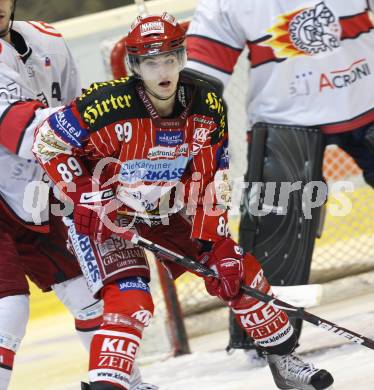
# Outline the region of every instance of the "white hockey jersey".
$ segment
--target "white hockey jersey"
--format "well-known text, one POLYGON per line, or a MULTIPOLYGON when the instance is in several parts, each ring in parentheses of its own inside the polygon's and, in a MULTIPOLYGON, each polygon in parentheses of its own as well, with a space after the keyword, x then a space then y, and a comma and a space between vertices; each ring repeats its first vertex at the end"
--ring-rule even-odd
MULTIPOLYGON (((319 125, 325 133, 334 133, 348 131, 374 121, 374 28, 369 10, 373 10, 374 0, 200 0, 189 28, 187 42, 189 61, 187 66, 219 78, 226 84, 240 54, 245 47, 249 48, 250 74, 250 91, 248 103, 249 126, 260 121, 271 123, 312 126, 319 125)), ((248 89, 248 85, 243 85, 243 89, 248 89)))
POLYGON ((31 151, 35 127, 48 115, 51 114, 52 108, 67 104, 82 92, 77 68, 62 36, 51 26, 45 23, 37 22, 14 22, 13 27, 12 38, 15 48, 0 38, 0 195, 1 205, 11 216, 34 229, 33 225, 45 225, 48 221, 48 194, 44 194, 44 199, 40 196, 34 200, 32 188, 27 185, 34 181, 42 180, 44 172, 35 160, 31 151), (28 187, 29 191, 25 192, 28 187))

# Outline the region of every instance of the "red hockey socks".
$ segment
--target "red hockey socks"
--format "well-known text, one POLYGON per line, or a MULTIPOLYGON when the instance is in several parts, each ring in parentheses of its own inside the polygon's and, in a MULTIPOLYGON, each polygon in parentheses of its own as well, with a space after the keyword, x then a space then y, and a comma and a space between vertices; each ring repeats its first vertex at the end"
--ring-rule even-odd
MULTIPOLYGON (((261 347, 266 348, 269 353, 282 355, 290 353, 294 349, 296 342, 296 338, 295 333, 286 313, 268 303, 261 302, 254 298, 243 295, 231 302, 231 306, 238 322, 252 339, 261 347)), ((253 256, 247 254, 244 259, 245 277, 244 283, 264 293, 270 294, 271 288, 268 282, 264 276, 260 265, 253 256)))
POLYGON ((104 309, 103 322, 100 328, 95 334, 91 342, 89 372, 89 381, 95 383, 100 382, 108 383, 119 388, 128 390, 130 387, 130 378, 133 368, 134 363, 140 343, 144 326, 147 326, 152 317, 154 308, 152 298, 147 284, 140 278, 127 278, 106 286, 103 288, 102 295, 104 302, 104 309))
POLYGON ((99 381, 104 382, 109 382, 113 384, 118 385, 120 389, 129 389, 130 378, 134 362, 139 346, 141 338, 141 332, 136 333, 133 328, 124 328, 120 329, 115 326, 105 326, 98 331, 93 338, 91 345, 91 354, 89 370, 89 378, 91 382, 99 381))

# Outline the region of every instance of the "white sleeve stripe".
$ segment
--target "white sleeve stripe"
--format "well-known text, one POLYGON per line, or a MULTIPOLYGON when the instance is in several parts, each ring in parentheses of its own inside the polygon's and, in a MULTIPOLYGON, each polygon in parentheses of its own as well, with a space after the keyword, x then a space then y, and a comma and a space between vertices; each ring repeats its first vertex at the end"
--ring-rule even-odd
POLYGON ((107 150, 107 154, 110 154, 110 151, 106 143, 101 136, 100 131, 97 131, 96 133, 98 138, 99 138, 102 145, 105 146, 106 150, 107 150))
POLYGON ((108 137, 110 141, 110 145, 112 149, 113 153, 116 149, 114 145, 113 145, 111 133, 110 133, 108 128, 106 127, 108 126, 105 126, 105 130, 108 137))

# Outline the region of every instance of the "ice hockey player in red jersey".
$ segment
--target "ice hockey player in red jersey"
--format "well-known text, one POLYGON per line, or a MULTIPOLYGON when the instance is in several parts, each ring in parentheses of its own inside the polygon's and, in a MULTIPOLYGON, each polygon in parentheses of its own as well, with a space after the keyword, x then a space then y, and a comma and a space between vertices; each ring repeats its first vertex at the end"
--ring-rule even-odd
MULTIPOLYGON (((182 71, 187 59, 184 44, 185 32, 172 15, 165 13, 161 16, 138 17, 132 26, 126 40, 128 66, 132 73, 132 77, 93 84, 83 95, 54 113, 37 129, 33 150, 46 172, 75 206, 69 235, 92 293, 104 300, 104 319, 91 344, 89 375, 90 384, 82 384, 82 389, 103 390, 128 389, 129 374, 136 358, 144 328, 152 319, 154 307, 149 287, 150 273, 144 250, 120 237, 122 229, 134 229, 142 236, 170 249, 203 262, 216 270, 221 280, 207 278, 205 282, 208 293, 217 296, 236 310, 238 320, 246 331, 266 352, 276 383, 284 388, 325 389, 333 382, 331 374, 303 362, 292 355, 295 343, 295 334, 286 314, 281 310, 238 293, 242 282, 270 294, 271 289, 256 259, 242 250, 228 235, 224 185, 218 185, 223 171, 228 168, 227 147, 228 140, 226 112, 222 99, 212 85, 189 77, 182 71)), ((164 260, 164 264, 175 279, 185 270, 164 260)))
MULTIPOLYGON (((59 203, 50 194, 47 177, 31 152, 35 127, 58 106, 68 103, 81 93, 81 86, 76 65, 61 35, 49 23, 14 21, 15 0, 0 0, 0 174, 0 235, 2 246, 0 257, 0 390, 6 390, 10 382, 15 354, 23 339, 29 315, 29 288, 26 275, 43 291, 54 290, 55 294, 74 316, 77 332, 84 345, 89 349, 92 334, 100 325, 102 318, 102 302, 94 298, 88 288, 75 257, 66 248, 67 230, 60 218, 49 214, 49 204, 59 203), (35 202, 33 195, 38 187, 47 190, 35 202)), ((137 368, 132 375, 132 388, 143 385, 137 368)))

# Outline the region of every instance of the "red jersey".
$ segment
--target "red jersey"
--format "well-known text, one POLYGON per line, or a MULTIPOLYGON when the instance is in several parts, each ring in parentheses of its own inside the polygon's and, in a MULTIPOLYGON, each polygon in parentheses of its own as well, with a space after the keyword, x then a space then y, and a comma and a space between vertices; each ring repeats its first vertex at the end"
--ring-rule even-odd
POLYGON ((93 84, 81 97, 51 116, 37 131, 34 147, 35 154, 54 182, 71 183, 85 175, 99 177, 101 182, 108 180, 116 189, 116 197, 123 203, 120 212, 146 218, 158 218, 177 212, 185 207, 187 214, 191 215, 193 225, 192 237, 215 241, 227 234, 227 209, 219 200, 228 194, 217 193, 215 180, 217 172, 228 169, 227 141, 228 143, 226 112, 222 99, 210 84, 188 78, 182 72, 177 91, 173 114, 170 118, 161 118, 148 97, 141 81, 133 77, 93 84))

